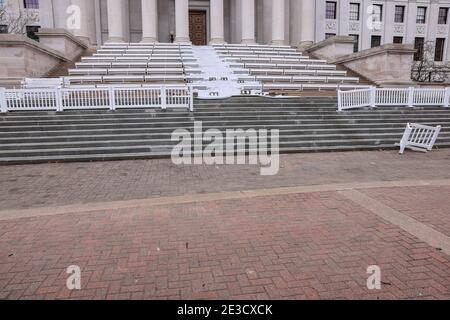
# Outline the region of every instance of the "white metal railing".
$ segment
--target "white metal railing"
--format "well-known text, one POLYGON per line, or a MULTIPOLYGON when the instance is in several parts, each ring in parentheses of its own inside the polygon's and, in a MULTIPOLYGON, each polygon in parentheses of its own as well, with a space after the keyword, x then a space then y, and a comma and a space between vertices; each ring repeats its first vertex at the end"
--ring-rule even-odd
POLYGON ((65 88, 29 89, 10 89, 0 88, 0 112, 17 111, 26 111, 47 110, 58 111, 71 110, 104 109, 115 110, 121 108, 159 108, 163 109, 176 107, 187 108, 193 112, 193 91, 191 86, 179 85, 166 85, 162 86, 109 86, 94 88, 65 88))
POLYGON ((408 88, 378 88, 372 87, 368 89, 338 91, 338 111, 364 107, 389 106, 405 106, 409 107, 420 106, 436 106, 449 107, 450 103, 450 88, 416 88, 412 87, 408 88))
POLYGON ((413 150, 418 151, 424 152, 431 151, 437 139, 441 129, 441 126, 434 127, 430 126, 423 125, 415 123, 408 123, 404 134, 400 143, 400 154, 403 154, 406 148, 413 150))

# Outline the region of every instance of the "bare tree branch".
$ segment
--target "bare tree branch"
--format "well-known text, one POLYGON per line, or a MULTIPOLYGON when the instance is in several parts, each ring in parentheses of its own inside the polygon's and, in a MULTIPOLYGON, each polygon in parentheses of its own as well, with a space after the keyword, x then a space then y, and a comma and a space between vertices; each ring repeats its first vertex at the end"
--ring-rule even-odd
POLYGON ((36 25, 39 21, 39 17, 38 12, 34 10, 24 9, 15 10, 5 4, 3 7, 0 7, 0 25, 6 25, 8 29, 8 33, 19 34, 26 34, 27 31, 26 28, 29 25, 36 25))
POLYGON ((446 82, 449 78, 450 70, 450 66, 448 63, 438 62, 434 61, 435 45, 433 41, 425 42, 422 50, 422 54, 419 60, 414 63, 411 72, 411 79, 418 82, 446 82))

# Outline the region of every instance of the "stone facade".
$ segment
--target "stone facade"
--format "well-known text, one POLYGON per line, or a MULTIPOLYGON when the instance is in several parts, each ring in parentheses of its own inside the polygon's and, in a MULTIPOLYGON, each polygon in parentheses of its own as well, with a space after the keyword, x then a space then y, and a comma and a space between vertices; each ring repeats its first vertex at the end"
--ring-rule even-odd
MULTIPOLYGON (((175 41, 187 41, 189 37, 189 10, 202 11, 206 13, 206 25, 205 30, 207 42, 250 43, 255 42, 260 43, 289 44, 303 48, 323 40, 332 35, 347 36, 351 35, 358 43, 355 49, 362 50, 371 48, 375 43, 384 44, 399 41, 405 44, 413 44, 416 38, 434 41, 438 38, 445 39, 444 52, 444 60, 450 60, 449 35, 450 29, 447 17, 443 19, 441 9, 450 8, 450 0, 420 0, 416 1, 396 0, 341 0, 337 1, 315 0, 40 0, 40 19, 39 26, 46 28, 69 28, 74 34, 92 45, 99 45, 109 40, 132 42, 149 41, 170 42, 172 33, 175 41), (375 10, 373 5, 380 9, 381 16, 374 15, 375 10), (78 23, 72 23, 78 17, 78 23)), ((15 8, 23 6, 23 1, 13 0, 4 0, 15 8)))
POLYGON ((24 77, 44 77, 50 70, 58 65, 62 62, 67 61, 66 57, 62 53, 45 46, 22 35, 10 34, 0 34, 0 85, 10 85, 19 84, 24 77))

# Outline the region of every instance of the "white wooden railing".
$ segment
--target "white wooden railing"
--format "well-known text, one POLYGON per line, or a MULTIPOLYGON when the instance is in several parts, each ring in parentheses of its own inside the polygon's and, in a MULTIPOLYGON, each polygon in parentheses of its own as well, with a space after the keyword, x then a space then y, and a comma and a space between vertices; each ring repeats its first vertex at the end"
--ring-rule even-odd
POLYGON ((403 154, 406 148, 416 151, 426 152, 432 150, 441 130, 441 126, 434 127, 430 126, 423 125, 415 123, 408 123, 405 132, 399 145, 400 147, 400 154, 403 154))
POLYGON ((338 110, 342 111, 350 109, 365 107, 390 106, 405 106, 409 107, 420 106, 436 106, 449 107, 450 103, 450 88, 378 88, 373 87, 366 89, 344 91, 340 90, 338 92, 338 110))
POLYGON ((159 108, 163 109, 172 108, 187 108, 193 112, 193 92, 192 87, 183 85, 168 85, 166 86, 146 86, 126 87, 114 86, 94 88, 62 88, 30 89, 10 89, 0 88, 0 108, 1 112, 15 111, 26 111, 47 110, 54 111, 75 110, 98 109, 106 109, 110 110, 136 108, 159 108))

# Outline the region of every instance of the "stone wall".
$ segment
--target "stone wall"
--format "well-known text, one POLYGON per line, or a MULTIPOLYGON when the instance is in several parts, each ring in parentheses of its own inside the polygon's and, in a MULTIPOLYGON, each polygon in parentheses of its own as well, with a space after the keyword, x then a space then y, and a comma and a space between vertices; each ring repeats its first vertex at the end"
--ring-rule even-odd
POLYGON ((47 28, 43 29, 40 29, 37 35, 38 35, 40 40, 40 44, 41 44, 59 52, 64 55, 67 59, 72 60, 76 60, 88 47, 85 43, 64 29, 54 29, 47 28))
POLYGON ((365 50, 355 53, 343 56, 329 62, 340 64, 353 71, 365 77, 377 85, 385 87, 394 86, 407 86, 413 84, 410 77, 414 54, 416 51, 412 45, 396 44, 384 44, 386 45, 365 50))
POLYGON ((45 77, 48 72, 62 62, 68 60, 64 55, 57 51, 28 38, 24 35, 12 34, 0 34, 0 86, 5 86, 18 85, 24 77, 45 77))
POLYGON ((353 38, 349 36, 335 36, 320 42, 312 45, 308 47, 304 52, 312 54, 317 58, 327 60, 327 61, 334 60, 343 56, 353 53, 354 44, 353 42, 353 38))

